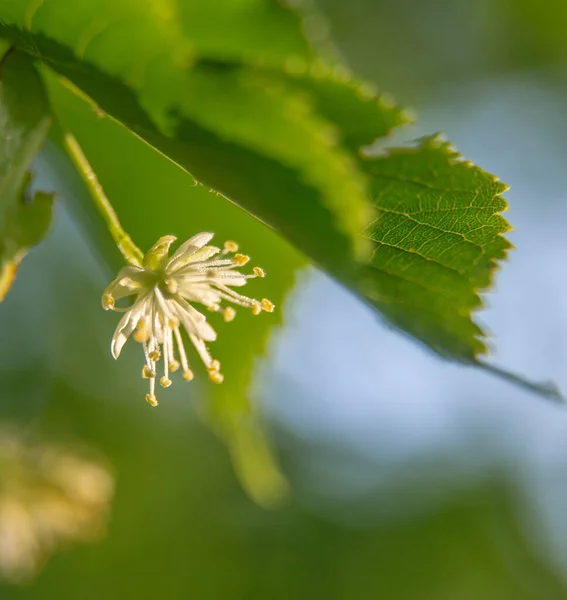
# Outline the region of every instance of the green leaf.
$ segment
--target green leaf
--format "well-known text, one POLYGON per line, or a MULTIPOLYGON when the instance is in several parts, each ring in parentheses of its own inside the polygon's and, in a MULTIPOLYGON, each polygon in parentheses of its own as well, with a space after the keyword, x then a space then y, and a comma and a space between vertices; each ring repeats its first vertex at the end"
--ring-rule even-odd
POLYGON ((0 302, 4 299, 15 278, 18 267, 30 248, 38 244, 45 236, 51 223, 53 195, 38 191, 31 200, 26 199, 26 186, 22 191, 20 201, 4 214, 4 225, 0 232, 0 302))
POLYGON ((13 281, 18 267, 27 250, 38 243, 46 233, 51 217, 51 196, 39 192, 32 198, 28 189, 30 180, 29 169, 33 160, 45 141, 52 120, 49 106, 42 82, 28 57, 22 53, 9 51, 0 62, 0 301, 3 300, 13 281))
POLYGON ((377 139, 388 136, 394 128, 410 123, 414 119, 409 112, 396 105, 388 95, 379 92, 370 84, 359 82, 346 69, 338 67, 332 68, 320 65, 313 68, 307 73, 300 73, 287 72, 290 82, 309 93, 319 113, 336 127, 336 131, 343 144, 356 153, 364 146, 370 145, 377 139))
POLYGON ((197 66, 190 70, 156 59, 156 69, 146 69, 143 85, 131 76, 139 57, 132 47, 115 46, 115 54, 120 56, 121 65, 106 55, 96 56, 96 68, 77 60, 70 49, 39 34, 31 36, 12 27, 4 26, 0 30, 21 46, 41 58, 95 101, 100 110, 108 113, 190 173, 197 180, 221 193, 284 235, 303 251, 321 263, 326 261, 346 265, 351 258, 365 253, 364 245, 358 235, 369 215, 364 181, 352 156, 341 147, 325 120, 309 109, 309 103, 286 87, 285 77, 267 79, 266 73, 261 70, 197 66), (239 126, 239 119, 247 119, 248 127, 239 126), (285 135, 285 140, 277 140, 280 133, 285 135), (128 86, 121 82, 132 80, 128 86))
POLYGON ((3 33, 43 59, 90 95, 100 106, 190 172, 198 180, 226 196, 294 241, 303 250, 319 261, 327 256, 338 262, 365 250, 357 236, 369 214, 364 188, 354 162, 334 142, 325 123, 279 86, 272 86, 272 92, 251 84, 250 73, 231 75, 209 69, 199 78, 199 68, 188 69, 194 60, 226 60, 276 66, 309 62, 313 58, 299 15, 271 0, 231 3, 225 0, 180 4, 178 14, 173 4, 80 1, 71 12, 62 1, 41 2, 6 2, 0 16, 8 24, 3 33), (252 115, 257 107, 265 108, 245 131, 232 129, 232 115, 252 115), (278 145, 286 150, 285 158, 269 142, 278 138, 270 133, 273 128, 286 132, 286 142, 278 145), (100 73, 95 72, 86 65, 93 65, 100 73), (231 35, 223 34, 224 29, 232 31, 231 35), (119 90, 123 81, 128 88, 119 90))
MULTIPOLYGON (((319 207, 319 215, 309 220, 301 234, 303 247, 309 248, 310 255, 325 261, 322 249, 338 260, 353 254, 344 241, 357 235, 368 217, 365 182, 352 155, 338 145, 334 130, 311 108, 312 100, 309 95, 297 91, 281 76, 247 68, 208 66, 196 66, 187 76, 188 93, 179 98, 176 105, 181 115, 181 122, 188 120, 217 134, 225 145, 235 145, 233 152, 237 157, 237 145, 293 170, 300 183, 295 192, 276 200, 273 182, 267 182, 272 189, 266 189, 255 209, 257 213, 263 212, 276 227, 281 218, 276 212, 288 214, 284 222, 292 226, 287 235, 297 237, 297 229, 311 205, 319 207), (309 201, 315 191, 318 198, 309 201), (338 239, 337 232, 341 233, 345 240, 338 239), (339 248, 330 244, 339 242, 339 248)), ((206 182, 219 191, 224 174, 211 174, 206 182)), ((247 167, 251 183, 263 176, 261 168, 253 171, 247 167)), ((215 154, 225 155, 227 150, 214 149, 215 154)), ((215 162, 217 156, 210 156, 210 162, 215 162)), ((188 141, 192 138, 187 134, 184 139, 188 141)), ((195 157, 190 164, 196 165, 195 157)), ((230 169, 228 163, 223 171, 230 169)), ((194 165, 190 170, 196 174, 194 165)))
POLYGON ((281 6, 266 0, 256 3, 243 1, 227 9, 228 20, 235 19, 231 35, 224 14, 215 33, 215 11, 226 3, 221 0, 183 4, 180 19, 169 3, 140 2, 80 0, 71 12, 60 0, 46 2, 9 0, 0 7, 0 34, 48 64, 52 88, 56 72, 78 93, 89 98, 98 114, 111 116, 194 177, 272 227, 323 268, 358 292, 395 325, 447 358, 477 364, 486 347, 483 332, 471 316, 481 305, 479 293, 490 285, 494 269, 510 246, 502 235, 509 226, 500 214, 507 206, 501 195, 506 187, 481 170, 468 164, 449 146, 435 137, 426 139, 414 148, 393 150, 380 157, 364 156, 361 149, 410 119, 408 115, 382 95, 355 81, 345 69, 318 61, 301 31, 301 20, 290 12, 280 19, 281 6), (250 32, 246 24, 262 22, 266 30, 250 32), (276 41, 273 53, 269 42, 272 32, 276 41))
POLYGON ((45 2, 34 0, 5 0, 2 4, 2 20, 13 23, 23 30, 30 30, 52 36, 72 49, 77 57, 93 63, 104 61, 112 72, 128 65, 142 77, 144 69, 152 69, 151 61, 156 61, 169 70, 187 68, 196 57, 217 60, 276 66, 289 62, 299 63, 314 60, 314 53, 304 34, 300 15, 284 4, 274 0, 209 0, 205 2, 178 2, 171 0, 128 2, 124 0, 78 0, 71 8, 66 0, 52 0, 45 2), (128 50, 122 57, 114 53, 117 46, 128 50))
POLYGON ((210 2, 185 2, 179 3, 181 22, 184 37, 190 40, 198 57, 222 62, 229 61, 239 61, 248 64, 280 66, 286 64, 308 63, 315 58, 313 51, 302 30, 301 16, 283 3, 270 0, 214 0, 210 2))
POLYGON ((376 220, 367 227, 364 234, 373 243, 373 254, 369 265, 365 267, 361 282, 364 295, 396 326, 407 331, 446 357, 469 362, 486 352, 483 330, 472 320, 472 312, 482 306, 478 291, 488 288, 497 262, 505 258, 511 244, 502 236, 511 228, 500 213, 508 208, 501 194, 508 188, 492 175, 464 160, 449 144, 438 136, 421 139, 415 147, 393 149, 384 156, 363 159, 366 170, 372 178, 372 192, 377 212, 376 220))

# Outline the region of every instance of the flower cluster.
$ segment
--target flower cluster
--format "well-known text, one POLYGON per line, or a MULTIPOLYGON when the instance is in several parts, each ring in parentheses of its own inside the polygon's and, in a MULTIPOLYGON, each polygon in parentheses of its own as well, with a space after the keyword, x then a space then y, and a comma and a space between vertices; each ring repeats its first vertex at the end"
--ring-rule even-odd
POLYGON ((184 345, 182 329, 184 329, 207 370, 211 381, 220 384, 223 380, 219 361, 213 359, 205 344, 216 340, 216 333, 201 312, 194 308, 193 303, 200 303, 210 311, 222 313, 226 322, 232 321, 237 313, 232 306, 223 306, 223 302, 250 308, 254 315, 275 310, 273 304, 268 299, 256 300, 237 293, 232 288, 245 285, 250 278, 265 277, 264 271, 256 266, 250 274, 244 274, 238 269, 249 261, 249 257, 238 253, 237 243, 227 241, 222 249, 207 244, 214 237, 212 233, 203 232, 196 235, 181 245, 170 258, 169 251, 176 237, 164 236, 147 252, 140 266, 129 266, 122 268, 117 277, 104 291, 102 301, 103 309, 125 312, 115 331, 111 345, 113 358, 118 358, 124 345, 131 335, 144 347, 145 363, 142 372, 143 377, 149 380, 149 392, 146 396, 147 402, 154 407, 158 404, 155 393, 158 363, 163 359, 163 374, 159 381, 164 389, 171 385, 170 374, 181 368, 183 380, 190 381, 194 377, 184 345), (129 308, 117 308, 116 301, 127 297, 135 297, 129 308))
POLYGON ((0 578, 12 583, 27 582, 36 575, 47 559, 53 552, 78 542, 88 543, 100 540, 105 534, 114 492, 114 478, 108 465, 89 448, 84 448, 76 444, 63 446, 35 439, 28 429, 2 425, 0 432, 0 578))

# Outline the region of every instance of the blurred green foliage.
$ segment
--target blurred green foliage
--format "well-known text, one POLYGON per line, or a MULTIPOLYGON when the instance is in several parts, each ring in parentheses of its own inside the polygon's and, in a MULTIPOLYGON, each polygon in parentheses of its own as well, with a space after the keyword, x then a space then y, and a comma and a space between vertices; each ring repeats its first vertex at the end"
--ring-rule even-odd
MULTIPOLYGON (((268 513, 250 502, 235 483, 223 451, 206 432, 164 405, 166 416, 140 410, 135 404, 91 397, 76 392, 60 381, 53 381, 51 403, 42 418, 44 428, 59 431, 72 428, 74 434, 103 450, 111 458, 117 474, 118 489, 109 536, 104 542, 55 556, 34 584, 20 589, 0 588, 4 598, 109 598, 196 597, 206 599, 224 597, 238 599, 327 597, 331 599, 358 598, 364 600, 379 597, 413 600, 417 596, 433 600, 475 599, 500 600, 536 599, 559 600, 566 593, 549 570, 535 559, 523 534, 518 530, 510 501, 510 491, 501 483, 486 482, 467 490, 427 513, 400 520, 385 519, 363 529, 331 523, 297 504, 268 513)), ((372 505, 371 494, 364 501, 372 505)))
POLYGON ((1 78, 0 83, 0 302, 4 298, 15 277, 18 266, 28 249, 36 245, 44 236, 50 224, 52 197, 46 194, 38 193, 34 198, 29 189, 30 180, 29 167, 45 141, 52 121, 51 111, 43 85, 36 71, 23 54, 9 52, 0 63, 1 78))
POLYGON ((567 62, 567 42, 565 36, 567 25, 567 5, 561 0, 474 0, 431 0, 425 3, 412 0, 355 0, 348 4, 338 0, 317 0, 328 17, 337 44, 357 73, 395 92, 397 97, 415 107, 426 103, 429 99, 442 97, 446 92, 445 84, 454 83, 465 84, 473 79, 480 80, 528 70, 537 70, 540 76, 556 78, 564 82, 567 62))

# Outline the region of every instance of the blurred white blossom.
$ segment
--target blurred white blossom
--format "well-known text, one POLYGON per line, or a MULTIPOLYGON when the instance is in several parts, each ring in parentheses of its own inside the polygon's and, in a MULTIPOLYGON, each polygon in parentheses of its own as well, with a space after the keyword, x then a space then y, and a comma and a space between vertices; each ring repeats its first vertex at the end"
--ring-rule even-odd
POLYGON ((13 582, 25 581, 35 576, 50 554, 60 548, 74 542, 90 542, 98 540, 104 535, 114 489, 114 480, 108 467, 99 459, 91 457, 82 450, 33 440, 19 428, 0 428, 0 578, 13 582))

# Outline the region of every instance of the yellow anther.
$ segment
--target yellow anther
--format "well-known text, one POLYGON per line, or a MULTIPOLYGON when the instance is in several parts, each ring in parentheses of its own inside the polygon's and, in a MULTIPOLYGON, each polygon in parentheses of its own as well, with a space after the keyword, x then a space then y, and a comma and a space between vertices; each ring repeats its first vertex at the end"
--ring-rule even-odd
POLYGON ((265 298, 261 300, 261 306, 263 310, 270 313, 274 311, 275 306, 272 302, 265 298))
POLYGON ((211 371, 219 371, 221 367, 220 361, 216 359, 214 359, 211 364, 211 365, 208 370, 211 371))
POLYGON ((165 376, 162 376, 160 379, 160 385, 165 388, 168 388, 172 383, 171 379, 165 376))
POLYGON ((143 369, 142 370, 142 376, 144 379, 148 379, 155 378, 156 374, 148 365, 144 365, 143 369))
POLYGON ((159 361, 161 356, 159 349, 158 349, 151 351, 148 355, 151 361, 159 361))
POLYGON ((208 311, 212 312, 216 312, 220 310, 220 308, 219 304, 212 304, 208 306, 207 307, 208 311))
POLYGON ((115 307, 115 301, 112 295, 110 294, 104 294, 102 298, 102 305, 104 309, 105 310, 109 310, 115 307))
POLYGON ((172 360, 169 364, 169 370, 172 372, 176 372, 180 367, 180 363, 176 360, 172 360))
POLYGON ((228 323, 229 322, 233 321, 236 315, 236 311, 234 308, 230 307, 226 307, 224 310, 223 315, 224 321, 228 323))
POLYGON ((224 378, 224 377, 220 372, 216 371, 209 371, 209 378, 211 382, 219 384, 223 382, 224 378))
POLYGON ((168 279, 164 282, 165 284, 165 288, 168 293, 174 295, 172 294, 177 294, 178 290, 178 282, 174 279, 168 279))
POLYGON ((145 326, 141 326, 134 332, 133 337, 137 342, 142 343, 146 342, 149 338, 149 334, 145 326))
POLYGON ((266 276, 265 271, 259 267, 254 267, 253 269, 253 273, 256 277, 263 278, 266 276))
POLYGON ((141 318, 138 322, 136 326, 136 330, 133 335, 134 339, 139 343, 143 343, 147 341, 149 337, 149 332, 147 326, 147 322, 145 318, 141 318))
POLYGON ((179 320, 175 318, 169 318, 167 322, 167 324, 170 329, 174 329, 178 327, 179 327, 179 320))
POLYGON ((224 246, 224 250, 227 252, 237 252, 238 250, 238 244, 233 241, 229 241, 231 240, 225 242, 224 246))
POLYGON ((240 254, 236 254, 232 259, 235 264, 239 266, 242 266, 248 263, 250 259, 250 257, 246 255, 240 254))
POLYGON ((147 403, 154 407, 158 406, 158 402, 156 396, 148 393, 145 397, 147 403))
POLYGON ((255 301, 251 308, 252 314, 255 315, 259 315, 262 311, 262 307, 260 303, 256 301, 255 301))
POLYGON ((185 371, 184 372, 182 376, 183 380, 188 381, 189 381, 193 380, 194 376, 194 373, 192 372, 193 371, 189 369, 185 371))

